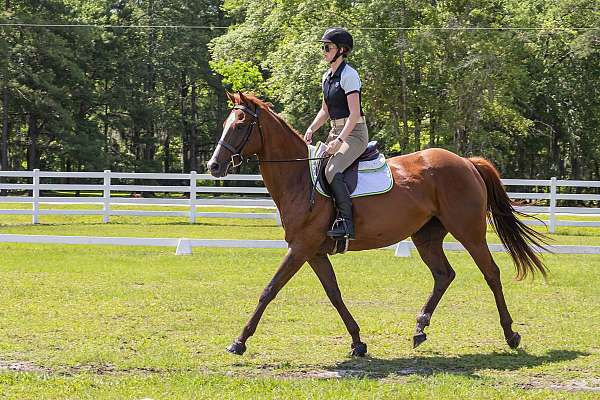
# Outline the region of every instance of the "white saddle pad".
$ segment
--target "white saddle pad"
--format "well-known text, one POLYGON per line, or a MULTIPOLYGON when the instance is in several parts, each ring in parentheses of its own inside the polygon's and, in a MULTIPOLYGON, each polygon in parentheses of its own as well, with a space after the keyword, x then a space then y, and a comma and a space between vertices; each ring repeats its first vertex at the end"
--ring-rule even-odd
MULTIPOLYGON (((391 171, 388 165, 385 161, 385 156, 381 153, 377 159, 369 161, 363 161, 359 162, 358 173, 358 179, 356 188, 351 194, 351 198, 380 194, 388 192, 392 188, 393 182, 391 171)), ((323 156, 326 145, 319 141, 316 145, 309 145, 309 158, 314 158, 323 156)), ((309 166, 313 185, 317 178, 318 160, 309 160, 309 166)), ((319 182, 316 188, 323 195, 329 197, 324 191, 319 182)))

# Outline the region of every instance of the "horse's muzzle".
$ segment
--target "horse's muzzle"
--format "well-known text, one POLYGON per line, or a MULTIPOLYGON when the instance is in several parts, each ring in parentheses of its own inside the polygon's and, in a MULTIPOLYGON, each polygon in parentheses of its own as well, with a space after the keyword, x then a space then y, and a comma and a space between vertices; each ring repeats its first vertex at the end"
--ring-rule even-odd
POLYGON ((220 163, 215 160, 210 159, 207 164, 208 170, 213 177, 219 178, 223 177, 228 174, 227 173, 229 163, 220 163))

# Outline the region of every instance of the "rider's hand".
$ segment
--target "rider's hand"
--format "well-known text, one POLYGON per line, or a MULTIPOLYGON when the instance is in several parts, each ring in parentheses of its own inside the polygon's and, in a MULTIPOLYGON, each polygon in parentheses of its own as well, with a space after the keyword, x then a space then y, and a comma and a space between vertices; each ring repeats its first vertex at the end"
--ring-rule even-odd
POLYGON ((335 139, 328 143, 328 144, 325 150, 328 154, 332 155, 336 153, 340 148, 343 142, 343 141, 336 139, 335 139))
POLYGON ((304 136, 304 138, 305 142, 309 144, 312 142, 313 130, 310 128, 308 128, 304 136))

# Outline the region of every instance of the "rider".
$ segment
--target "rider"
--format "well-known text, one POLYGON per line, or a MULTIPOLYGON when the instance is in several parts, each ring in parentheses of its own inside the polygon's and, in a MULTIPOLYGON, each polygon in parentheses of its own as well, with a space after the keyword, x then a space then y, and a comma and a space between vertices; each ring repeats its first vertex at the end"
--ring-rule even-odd
POLYGON ((311 124, 306 131, 304 138, 307 143, 311 143, 313 134, 317 130, 330 118, 332 128, 326 141, 327 146, 326 152, 332 155, 326 166, 325 173, 326 178, 330 185, 336 206, 339 212, 333 227, 327 234, 336 239, 344 238, 355 239, 352 209, 352 203, 348 189, 343 179, 343 172, 367 149, 368 139, 368 132, 361 106, 361 82, 357 71, 346 63, 345 59, 353 48, 353 38, 349 32, 341 28, 330 28, 324 34, 321 40, 324 58, 330 64, 330 68, 324 74, 322 79, 323 97, 322 106, 311 124))

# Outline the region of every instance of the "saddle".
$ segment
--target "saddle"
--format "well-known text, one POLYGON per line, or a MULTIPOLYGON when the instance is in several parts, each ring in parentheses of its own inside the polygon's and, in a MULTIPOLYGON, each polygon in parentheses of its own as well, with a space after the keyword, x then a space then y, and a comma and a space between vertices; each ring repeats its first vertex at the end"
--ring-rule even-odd
MULTIPOLYGON (((362 161, 372 161, 378 159, 380 156, 377 141, 372 141, 368 143, 366 150, 343 172, 343 179, 351 194, 357 188, 359 164, 362 161)), ((319 163, 317 180, 327 195, 331 195, 331 191, 325 175, 325 167, 327 163, 327 160, 320 160, 319 163)))
MULTIPOLYGON (((368 143, 366 150, 343 172, 343 180, 351 194, 355 192, 358 186, 358 192, 360 196, 384 193, 391 189, 392 183, 391 171, 385 162, 385 159, 378 149, 377 142, 373 141, 368 143), (371 182, 377 182, 377 184, 365 187, 365 179, 371 182), (365 175, 371 175, 366 179, 365 175), (365 171, 370 173, 364 174, 365 171)), ((315 194, 319 186, 321 194, 323 194, 331 197, 331 190, 325 176, 325 168, 329 159, 320 159, 311 169, 311 174, 313 181, 312 189, 310 193, 310 209, 312 209, 315 203, 315 194)), ((333 248, 328 250, 329 255, 346 253, 350 241, 346 238, 344 239, 333 240, 333 248)), ((309 156, 320 156, 317 150, 319 146, 314 147, 314 155, 309 148, 309 156)))

